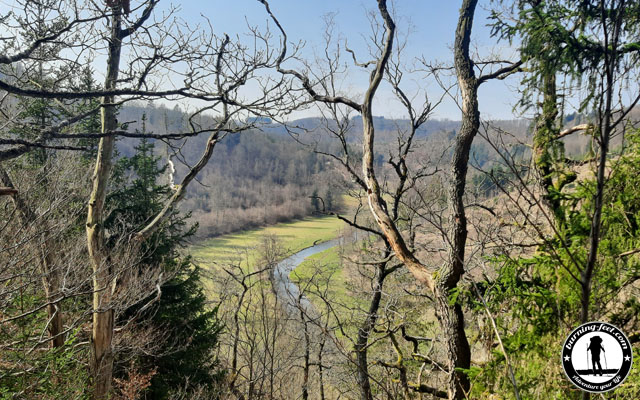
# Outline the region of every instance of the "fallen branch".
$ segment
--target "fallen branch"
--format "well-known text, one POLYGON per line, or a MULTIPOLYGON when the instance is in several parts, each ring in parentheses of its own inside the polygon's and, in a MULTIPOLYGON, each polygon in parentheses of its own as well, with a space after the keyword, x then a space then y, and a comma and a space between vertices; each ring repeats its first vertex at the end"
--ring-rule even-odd
POLYGON ((0 196, 7 195, 14 195, 18 193, 18 190, 14 188, 8 187, 0 187, 0 196))

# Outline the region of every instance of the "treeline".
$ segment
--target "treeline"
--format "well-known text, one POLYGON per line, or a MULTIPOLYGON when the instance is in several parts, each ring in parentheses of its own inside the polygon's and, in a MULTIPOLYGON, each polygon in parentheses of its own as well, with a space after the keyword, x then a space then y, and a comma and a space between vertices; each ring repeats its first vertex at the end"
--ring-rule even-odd
POLYGON ((183 205, 184 209, 193 210, 193 218, 199 222, 201 235, 210 236, 307 216, 324 211, 336 211, 340 209, 343 190, 340 177, 332 163, 327 158, 308 150, 289 138, 276 137, 260 132, 247 132, 240 135, 227 136, 216 150, 212 162, 203 172, 199 180, 201 184, 193 186, 183 205), (324 209, 316 206, 313 196, 332 200, 326 201, 324 209))
MULTIPOLYGON (((330 152, 337 150, 324 126, 336 127, 335 123, 317 118, 306 118, 290 122, 294 132, 308 130, 297 137, 301 144, 292 139, 284 126, 267 119, 262 120, 261 130, 229 135, 220 142, 210 162, 203 170, 196 185, 190 188, 181 209, 193 212, 192 219, 200 224, 197 236, 208 237, 342 209, 342 197, 348 187, 332 159, 315 151, 330 152)), ((527 145, 533 134, 532 122, 526 119, 493 121, 486 129, 486 134, 476 140, 471 148, 470 157, 472 185, 485 197, 497 194, 507 175, 513 176, 496 148, 489 143, 500 137, 506 147, 501 150, 511 157, 522 159, 531 155, 527 145), (506 138, 501 132, 510 132, 506 138)), ((147 132, 163 134, 187 128, 188 115, 177 106, 170 108, 150 102, 146 104, 130 104, 120 109, 119 114, 122 121, 128 121, 127 128, 132 131, 141 127, 143 117, 147 132)), ((432 154, 434 146, 447 147, 453 142, 460 127, 460 121, 430 120, 416 130, 417 149, 428 148, 432 154)), ((385 164, 385 154, 393 148, 398 129, 406 129, 411 123, 406 119, 387 119, 377 116, 374 120, 378 133, 376 140, 379 146, 376 152, 376 164, 379 168, 385 164)), ((187 142, 180 141, 165 143, 159 142, 155 152, 159 157, 159 164, 167 163, 171 145, 181 146, 180 155, 190 162, 197 162, 198 150, 203 147, 205 137, 201 135, 187 142)), ((587 137, 572 134, 562 140, 567 155, 579 158, 589 153, 591 144, 587 137)), ((362 128, 362 117, 351 117, 346 139, 354 150, 359 146, 359 132, 362 128)), ((124 138, 117 143, 121 155, 132 155, 139 140, 124 138)), ((585 116, 575 113, 565 117, 564 123, 566 128, 584 123, 585 116)), ((205 115, 198 118, 202 125, 212 125, 215 118, 205 115)), ((176 165, 178 176, 187 172, 177 159, 171 158, 176 165)), ((529 167, 521 164, 518 171, 525 172, 529 167)), ((445 158, 450 157, 452 149, 445 152, 445 158)))

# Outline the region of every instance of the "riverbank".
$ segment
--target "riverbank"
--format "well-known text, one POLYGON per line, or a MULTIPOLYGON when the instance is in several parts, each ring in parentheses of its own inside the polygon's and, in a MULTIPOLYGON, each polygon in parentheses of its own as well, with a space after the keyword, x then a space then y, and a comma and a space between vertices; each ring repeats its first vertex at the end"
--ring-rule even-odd
POLYGON ((191 246, 188 251, 195 261, 204 267, 211 267, 216 264, 233 263, 240 263, 244 266, 252 266, 257 256, 257 250, 263 238, 268 235, 275 235, 286 254, 290 255, 318 243, 335 239, 346 226, 343 222, 334 217, 328 216, 306 218, 302 220, 245 231, 204 240, 191 246))

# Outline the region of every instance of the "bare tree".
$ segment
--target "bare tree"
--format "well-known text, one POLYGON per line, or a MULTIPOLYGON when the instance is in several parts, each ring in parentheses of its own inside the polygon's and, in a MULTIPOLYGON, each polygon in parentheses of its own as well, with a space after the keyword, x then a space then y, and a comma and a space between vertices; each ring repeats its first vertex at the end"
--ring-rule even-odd
MULTIPOLYGON (((39 257, 40 271, 42 275, 43 287, 46 298, 49 323, 48 329, 51 340, 51 347, 61 347, 64 343, 63 313, 57 300, 59 294, 61 279, 61 275, 54 259, 52 238, 48 236, 48 229, 45 225, 42 230, 41 246, 42 246, 41 256, 39 257)), ((31 222, 38 220, 38 218, 33 210, 15 189, 12 199, 20 215, 21 223, 26 226, 31 222)), ((0 182, 6 185, 10 188, 15 188, 7 172, 0 165, 0 182)))
MULTIPOLYGON (((436 296, 436 310, 444 333, 447 338, 449 379, 448 392, 450 398, 462 399, 469 388, 469 382, 464 371, 470 367, 470 349, 464 330, 464 319, 460 303, 449 301, 464 271, 464 255, 467 231, 463 200, 470 147, 479 126, 479 116, 477 102, 477 88, 482 82, 512 73, 520 63, 510 65, 476 79, 468 52, 476 1, 463 1, 456 35, 455 52, 456 69, 462 96, 463 121, 461 130, 456 139, 452 162, 453 176, 449 192, 450 225, 449 242, 449 259, 437 273, 437 280, 431 270, 418 258, 405 239, 389 206, 383 197, 381 186, 375 170, 374 155, 375 133, 372 108, 374 97, 388 70, 396 33, 396 25, 387 8, 386 1, 378 0, 378 11, 384 26, 384 33, 376 44, 377 54, 372 62, 360 65, 364 67, 373 66, 369 78, 369 85, 361 102, 326 91, 332 86, 322 82, 330 81, 333 70, 313 83, 309 77, 295 70, 286 69, 281 65, 286 55, 286 33, 265 2, 261 1, 281 31, 285 45, 281 54, 278 69, 282 74, 296 77, 312 100, 329 106, 344 105, 359 113, 362 117, 363 128, 362 139, 362 168, 363 178, 359 181, 355 179, 366 191, 370 210, 380 230, 393 253, 409 270, 417 280, 436 296), (325 89, 325 93, 319 92, 319 88, 325 89)), ((407 169, 401 154, 400 163, 394 166, 400 171, 407 169)), ((424 122, 426 115, 417 114, 415 119, 424 122)), ((406 146, 407 152, 411 147, 411 139, 406 146)))
MULTIPOLYGON (((298 397, 306 379, 303 375, 304 365, 310 368, 311 358, 311 347, 306 347, 304 335, 300 335, 301 325, 296 316, 289 313, 296 308, 286 299, 280 298, 271 287, 276 264, 283 258, 284 251, 276 237, 267 235, 256 248, 239 249, 227 258, 218 259, 212 267, 216 273, 212 278, 216 288, 214 303, 218 305, 223 320, 228 326, 229 334, 224 337, 221 348, 221 358, 227 362, 230 370, 226 382, 227 395, 240 399, 275 398, 285 398, 298 397), (305 365, 305 348, 308 352, 305 365)), ((311 378, 307 375, 306 382, 311 378)))
POLYGON ((87 177, 85 171, 60 168, 78 161, 77 155, 60 152, 57 157, 47 161, 43 170, 36 173, 14 167, 1 174, 22 190, 14 198, 3 201, 0 218, 3 222, 0 227, 0 262, 2 269, 0 276, 4 288, 0 291, 0 306, 2 310, 0 344, 2 359, 0 378, 5 386, 27 397, 35 396, 44 386, 27 382, 56 381, 67 388, 59 393, 71 396, 78 388, 67 375, 73 369, 77 374, 79 365, 73 366, 59 362, 60 357, 84 357, 86 346, 62 346, 69 342, 83 341, 82 327, 90 314, 85 300, 89 294, 89 278, 86 272, 86 244, 76 228, 84 210, 82 197, 86 195, 87 177), (42 191, 41 182, 47 182, 47 189, 42 191), (48 379, 49 374, 57 376, 48 379))
POLYGON ((471 357, 469 345, 464 330, 464 318, 461 306, 457 301, 452 303, 449 299, 465 270, 465 250, 467 238, 467 221, 464 200, 466 181, 471 146, 480 126, 480 117, 477 91, 481 83, 493 78, 501 78, 517 69, 520 63, 511 64, 490 74, 476 78, 473 63, 469 54, 472 28, 477 0, 464 0, 461 7, 456 31, 454 47, 454 60, 462 101, 462 119, 460 130, 457 134, 453 151, 452 166, 452 179, 449 190, 450 230, 449 238, 450 242, 449 260, 439 272, 439 283, 436 291, 437 305, 440 310, 439 316, 448 337, 449 369, 456 376, 450 381, 449 392, 450 398, 463 398, 469 389, 469 380, 464 371, 470 367, 471 357))
MULTIPOLYGON (((0 64, 14 69, 15 73, 2 77, 1 89, 6 91, 4 99, 16 96, 54 99, 71 109, 77 99, 102 97, 99 106, 55 121, 49 126, 43 126, 33 139, 8 136, 0 139, 0 160, 14 159, 35 149, 67 150, 85 150, 80 146, 66 144, 82 138, 99 139, 86 222, 87 245, 93 280, 93 319, 91 339, 94 398, 107 398, 111 386, 116 309, 125 301, 135 301, 145 297, 169 277, 153 272, 143 279, 133 273, 141 242, 148 239, 165 221, 185 194, 188 186, 211 158, 215 146, 227 133, 243 131, 252 125, 237 122, 248 115, 275 112, 284 104, 281 91, 286 88, 286 81, 260 77, 257 71, 273 67, 272 51, 254 51, 226 36, 218 38, 211 33, 192 30, 182 31, 165 16, 157 20, 154 11, 159 1, 149 0, 132 10, 122 1, 109 2, 104 10, 94 3, 83 8, 75 2, 64 3, 52 11, 52 28, 48 31, 25 35, 24 50, 0 59, 0 64), (162 211, 139 232, 131 234, 132 240, 115 249, 107 245, 104 223, 108 209, 106 202, 117 136, 148 137, 165 140, 188 138, 201 133, 211 134, 201 157, 180 180, 162 211), (24 87, 17 65, 46 54, 48 58, 38 61, 65 64, 72 68, 76 61, 63 58, 67 49, 75 49, 81 54, 100 50, 101 32, 98 25, 101 21, 107 26, 106 43, 106 74, 103 90, 53 90, 24 87), (117 106, 136 97, 156 98, 171 96, 194 98, 208 102, 191 116, 189 132, 172 132, 162 135, 131 133, 122 128, 117 119, 117 106), (93 115, 100 111, 101 132, 66 133, 65 129, 93 115), (166 90, 158 89, 164 83, 154 80, 154 72, 164 69, 184 78, 184 87, 166 90), (255 82, 263 91, 256 99, 248 99, 238 93, 249 82, 255 82), (220 116, 213 126, 201 126, 198 117, 208 111, 218 112, 220 116), (63 48, 62 56, 51 55, 44 50, 55 44, 63 48), (120 60, 128 56, 129 70, 122 70, 120 60), (91 38, 79 44, 73 42, 81 35, 91 38), (127 97, 117 100, 118 95, 127 97)), ((18 25, 12 26, 8 17, 2 21, 15 30, 31 30, 27 19, 16 19, 18 25)), ((57 327, 60 313, 53 312, 52 319, 57 327)), ((27 15, 32 4, 23 4, 27 15)), ((18 124, 24 121, 9 120, 18 124)), ((55 334, 56 341, 63 339, 55 334)))

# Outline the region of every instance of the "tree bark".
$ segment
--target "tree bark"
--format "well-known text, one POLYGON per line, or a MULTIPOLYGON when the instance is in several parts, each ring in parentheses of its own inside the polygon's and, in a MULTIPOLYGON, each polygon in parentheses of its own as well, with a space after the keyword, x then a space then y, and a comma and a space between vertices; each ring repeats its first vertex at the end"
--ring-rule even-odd
POLYGON ((473 20, 477 0, 464 0, 461 7, 455 38, 455 67, 462 98, 462 119, 460 131, 456 137, 452 160, 452 178, 449 190, 449 205, 451 226, 449 236, 450 244, 447 263, 440 269, 435 291, 437 315, 447 342, 448 365, 450 376, 448 387, 449 399, 464 399, 470 387, 468 376, 460 369, 469 369, 471 360, 469 344, 464 329, 464 317, 461 305, 457 300, 452 301, 451 296, 464 272, 465 249, 467 237, 467 223, 463 197, 465 192, 469 155, 473 140, 479 130, 480 120, 477 95, 478 83, 469 54, 469 46, 473 20))
MULTIPOLYGON (((112 158, 115 142, 115 136, 109 135, 102 138, 99 143, 98 152, 93 178, 93 186, 88 206, 88 212, 86 228, 89 256, 93 271, 93 322, 91 342, 92 352, 91 366, 93 382, 93 398, 99 400, 108 398, 111 388, 113 364, 112 342, 114 329, 114 311, 111 307, 112 293, 112 288, 115 284, 115 279, 108 255, 108 251, 105 247, 103 225, 104 209, 107 187, 112 165, 112 158)), ((122 43, 121 27, 122 17, 119 9, 113 9, 113 15, 111 19, 111 33, 109 43, 107 72, 105 80, 105 90, 115 89, 118 76, 122 43)), ((117 129, 116 109, 114 105, 114 96, 104 96, 101 102, 103 106, 101 113, 102 133, 107 133, 117 129)))
POLYGON ((359 328, 355 348, 356 353, 357 373, 356 379, 360 389, 360 400, 373 400, 368 369, 368 350, 367 346, 369 337, 376 323, 382 292, 382 287, 385 276, 385 264, 378 264, 376 271, 376 276, 374 277, 373 292, 366 319, 359 328))

